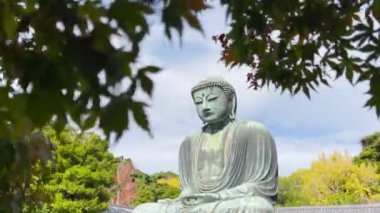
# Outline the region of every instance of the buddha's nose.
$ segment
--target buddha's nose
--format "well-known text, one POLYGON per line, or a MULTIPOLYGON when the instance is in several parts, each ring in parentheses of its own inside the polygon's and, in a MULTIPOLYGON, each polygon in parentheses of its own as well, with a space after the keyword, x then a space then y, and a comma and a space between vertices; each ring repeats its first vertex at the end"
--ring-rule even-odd
POLYGON ((209 109, 211 109, 209 104, 206 102, 204 102, 202 108, 203 112, 207 112, 211 110, 209 109))

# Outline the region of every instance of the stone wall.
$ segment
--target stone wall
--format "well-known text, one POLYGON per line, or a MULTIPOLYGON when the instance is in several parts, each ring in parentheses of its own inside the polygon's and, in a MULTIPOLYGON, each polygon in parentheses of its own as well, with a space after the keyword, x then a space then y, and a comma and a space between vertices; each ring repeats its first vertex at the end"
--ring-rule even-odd
MULTIPOLYGON (((373 204, 371 205, 359 205, 337 206, 332 206, 310 207, 294 207, 280 208, 276 208, 276 213, 380 213, 380 204, 373 204)), ((109 210, 105 212, 110 213, 128 213, 132 212, 132 208, 125 208, 118 206, 110 206, 109 210)))
POLYGON ((136 169, 135 169, 131 160, 129 159, 121 159, 117 169, 116 177, 117 186, 118 184, 117 191, 115 197, 111 200, 111 204, 116 205, 125 206, 129 206, 132 200, 135 198, 136 194, 136 188, 137 186, 135 182, 133 177, 131 176, 136 169))
POLYGON ((380 204, 373 204, 371 205, 357 205, 337 206, 331 206, 311 207, 294 207, 280 208, 276 208, 276 213, 380 213, 380 204))

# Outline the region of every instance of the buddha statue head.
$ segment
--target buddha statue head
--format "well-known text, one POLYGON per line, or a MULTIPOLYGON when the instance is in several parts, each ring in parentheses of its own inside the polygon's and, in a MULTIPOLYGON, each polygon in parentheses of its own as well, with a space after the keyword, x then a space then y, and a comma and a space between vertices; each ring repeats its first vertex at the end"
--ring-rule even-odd
POLYGON ((227 121, 231 122, 235 120, 237 101, 236 94, 233 86, 221 77, 211 77, 197 83, 192 89, 191 91, 194 103, 195 103, 197 112, 198 115, 205 125, 209 124, 224 123, 227 121))

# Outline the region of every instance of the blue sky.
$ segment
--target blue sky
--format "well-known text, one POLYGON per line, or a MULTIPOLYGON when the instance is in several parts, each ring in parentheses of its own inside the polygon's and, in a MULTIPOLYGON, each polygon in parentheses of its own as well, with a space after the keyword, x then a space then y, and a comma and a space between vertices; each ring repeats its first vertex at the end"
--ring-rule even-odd
MULTIPOLYGON (((343 79, 333 82, 333 87, 320 87, 310 100, 301 94, 293 97, 286 93, 282 94, 272 88, 255 91, 247 89, 248 85, 245 82, 248 68, 228 69, 219 61, 220 53, 220 47, 212 41, 211 36, 226 32, 228 28, 223 8, 218 7, 203 13, 200 17, 204 30, 203 34, 186 28, 181 43, 176 39, 170 42, 165 37, 159 19, 151 18, 152 27, 150 35, 145 39, 141 48, 140 66, 154 64, 163 68, 162 72, 152 76, 155 86, 152 100, 140 91, 137 97, 149 103, 148 113, 154 137, 150 137, 133 123, 130 130, 126 131, 120 141, 109 149, 116 155, 132 159, 136 167, 147 173, 162 171, 172 171, 177 172, 178 156, 178 149, 183 139, 192 132, 201 127, 201 122, 197 116, 190 94, 191 87, 199 81, 207 77, 216 75, 224 77, 234 85, 238 98, 238 108, 237 117, 241 120, 254 120, 266 125, 276 141, 279 164, 279 172, 281 176, 288 175, 301 168, 308 168, 313 160, 317 159, 322 152, 330 153, 336 150, 343 151, 347 150, 352 156, 361 151, 360 139, 364 136, 380 130, 380 122, 377 118, 374 111, 362 107, 368 97, 364 94, 369 86, 365 83, 353 87, 343 79)), ((123 40, 115 39, 114 45, 124 45, 123 40)))

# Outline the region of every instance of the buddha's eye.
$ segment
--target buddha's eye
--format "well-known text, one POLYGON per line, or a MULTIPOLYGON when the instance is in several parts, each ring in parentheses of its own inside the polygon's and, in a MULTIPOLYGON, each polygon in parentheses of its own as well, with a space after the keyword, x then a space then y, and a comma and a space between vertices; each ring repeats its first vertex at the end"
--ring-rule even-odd
POLYGON ((206 100, 210 101, 213 101, 217 99, 219 97, 217 96, 213 96, 211 97, 210 97, 206 100))
POLYGON ((195 98, 194 101, 195 104, 198 105, 203 103, 203 100, 200 98, 195 98))
POLYGON ((195 101, 195 104, 198 105, 202 104, 202 101, 195 101))

